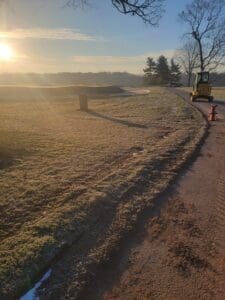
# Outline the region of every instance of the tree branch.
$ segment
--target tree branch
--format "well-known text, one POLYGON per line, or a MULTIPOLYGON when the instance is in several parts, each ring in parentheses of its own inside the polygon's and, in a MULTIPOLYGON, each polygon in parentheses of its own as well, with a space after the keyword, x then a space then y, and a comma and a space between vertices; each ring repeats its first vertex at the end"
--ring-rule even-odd
MULTIPOLYGON (((141 18, 144 22, 154 26, 158 25, 158 23, 164 11, 163 6, 163 4, 165 0, 109 0, 112 4, 120 13, 125 14, 129 14, 133 16, 137 16, 141 18)), ((71 7, 75 8, 89 4, 90 1, 86 0, 67 0, 65 5, 71 7)))

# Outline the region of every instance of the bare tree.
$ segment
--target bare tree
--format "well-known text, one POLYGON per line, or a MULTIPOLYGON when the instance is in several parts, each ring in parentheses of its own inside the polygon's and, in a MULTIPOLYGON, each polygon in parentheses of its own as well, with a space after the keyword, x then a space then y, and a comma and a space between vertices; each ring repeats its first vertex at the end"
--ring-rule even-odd
MULTIPOLYGON (((109 0, 112 4, 120 13, 125 14, 129 14, 131 15, 140 17, 144 22, 154 26, 158 25, 158 23, 164 11, 163 6, 163 2, 166 0, 109 0)), ((65 5, 76 8, 79 6, 82 6, 90 4, 90 2, 95 1, 93 0, 67 0, 65 5)))
POLYGON ((198 44, 196 43, 197 42, 190 39, 187 39, 184 44, 181 48, 176 51, 175 59, 180 65, 183 71, 187 76, 187 83, 189 87, 191 84, 192 75, 195 69, 197 69, 199 67, 199 63, 198 44))
POLYGON ((223 62, 225 55, 225 0, 193 0, 191 4, 186 5, 185 9, 179 16, 182 21, 187 24, 189 30, 186 34, 193 38, 196 42, 198 46, 198 52, 199 66, 201 71, 208 69, 209 71, 215 69, 223 62))

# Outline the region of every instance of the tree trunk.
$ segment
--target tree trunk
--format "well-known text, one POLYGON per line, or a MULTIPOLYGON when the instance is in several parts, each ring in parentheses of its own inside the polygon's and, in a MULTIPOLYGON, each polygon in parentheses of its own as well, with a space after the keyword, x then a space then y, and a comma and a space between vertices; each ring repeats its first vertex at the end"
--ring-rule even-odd
POLYGON ((201 72, 204 72, 205 69, 204 64, 203 53, 202 46, 200 38, 197 39, 197 40, 199 47, 200 62, 200 66, 201 72))
POLYGON ((191 85, 191 75, 192 74, 188 73, 188 87, 192 86, 191 85))

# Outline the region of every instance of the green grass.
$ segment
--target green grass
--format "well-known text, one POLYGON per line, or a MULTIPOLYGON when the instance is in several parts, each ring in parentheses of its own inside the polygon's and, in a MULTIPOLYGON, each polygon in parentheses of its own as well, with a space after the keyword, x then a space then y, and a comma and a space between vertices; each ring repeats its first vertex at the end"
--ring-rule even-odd
POLYGON ((160 88, 152 88, 150 95, 125 98, 110 98, 91 100, 89 104, 90 112, 79 112, 78 102, 76 98, 61 96, 56 99, 47 97, 43 94, 28 99, 19 95, 17 99, 0 99, 0 188, 1 192, 0 205, 0 298, 8 298, 19 293, 30 286, 32 280, 45 268, 64 246, 76 240, 83 231, 89 230, 91 225, 98 217, 99 210, 103 210, 106 202, 104 196, 107 189, 112 189, 133 180, 138 169, 145 164, 146 159, 151 159, 151 155, 155 155, 158 148, 163 147, 167 150, 167 146, 177 143, 186 137, 193 137, 202 125, 200 115, 177 97, 160 88))

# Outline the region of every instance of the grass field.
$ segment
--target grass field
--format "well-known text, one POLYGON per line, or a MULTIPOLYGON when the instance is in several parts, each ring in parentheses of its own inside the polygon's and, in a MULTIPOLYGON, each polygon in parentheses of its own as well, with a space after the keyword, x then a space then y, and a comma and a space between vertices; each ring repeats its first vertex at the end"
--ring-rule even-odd
POLYGON ((225 101, 225 88, 221 87, 222 88, 213 88, 212 94, 213 93, 215 99, 221 101, 225 101))
POLYGON ((111 205, 116 200, 112 197, 105 198, 106 193, 116 193, 133 181, 137 173, 145 164, 146 160, 150 161, 157 153, 165 151, 184 140, 194 138, 202 125, 202 120, 200 114, 181 100, 176 96, 163 89, 153 88, 149 95, 117 98, 109 98, 90 100, 88 113, 79 111, 78 102, 76 98, 64 96, 60 89, 60 98, 56 88, 56 97, 48 97, 40 91, 37 95, 23 97, 19 94, 6 99, 2 96, 0 100, 0 189, 1 193, 0 204, 0 299, 6 299, 19 294, 25 289, 29 287, 34 278, 40 274, 65 245, 74 242, 82 232, 89 229, 98 217, 98 213, 106 206, 111 205))
MULTIPOLYGON (((225 88, 223 87, 213 87, 212 90, 212 95, 213 95, 215 100, 224 101, 225 101, 225 88)), ((188 92, 191 92, 192 90, 192 88, 184 87, 186 88, 181 88, 184 90, 188 92)))

